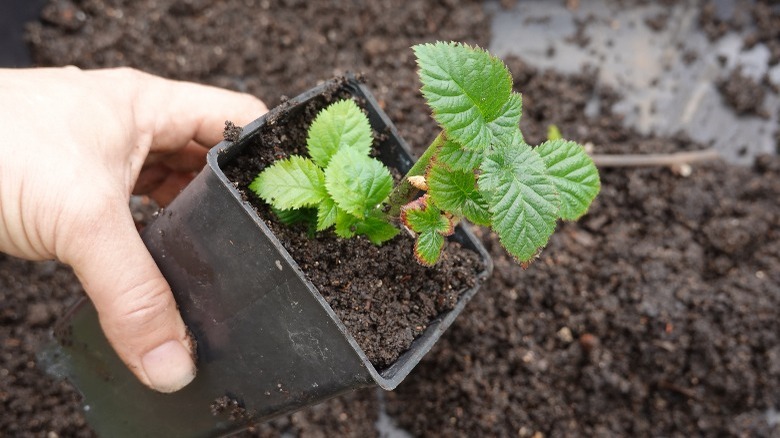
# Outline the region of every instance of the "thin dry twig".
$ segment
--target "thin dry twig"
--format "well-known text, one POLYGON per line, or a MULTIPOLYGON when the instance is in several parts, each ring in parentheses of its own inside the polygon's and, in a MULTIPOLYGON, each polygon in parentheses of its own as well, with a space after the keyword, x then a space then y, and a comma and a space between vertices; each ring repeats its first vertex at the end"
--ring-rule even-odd
POLYGON ((698 151, 663 154, 593 154, 592 158, 597 166, 602 167, 636 167, 659 166, 676 166, 700 162, 713 161, 722 157, 716 150, 710 148, 698 151))

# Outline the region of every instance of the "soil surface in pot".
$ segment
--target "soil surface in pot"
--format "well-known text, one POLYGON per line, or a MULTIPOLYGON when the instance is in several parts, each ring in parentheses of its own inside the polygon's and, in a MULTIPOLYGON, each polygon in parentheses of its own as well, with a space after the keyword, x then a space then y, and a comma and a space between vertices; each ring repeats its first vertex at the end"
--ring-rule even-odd
MULTIPOLYGON (((580 224, 563 224, 540 259, 524 272, 505 256, 493 236, 484 235, 496 262, 493 276, 427 358, 394 393, 387 394, 389 410, 413 436, 605 436, 778 436, 780 432, 780 278, 779 159, 772 155, 747 168, 717 163, 695 166, 687 179, 665 168, 605 170, 602 195, 580 224)), ((438 38, 489 44, 490 24, 479 2, 408 0, 361 2, 147 0, 130 3, 118 0, 51 0, 49 4, 84 11, 86 20, 74 22, 80 14, 63 13, 64 25, 53 19, 32 26, 30 33, 37 61, 43 65, 113 66, 131 65, 173 78, 194 80, 253 92, 275 107, 283 93, 292 96, 348 69, 366 72, 372 89, 407 141, 418 146, 431 142, 435 129, 417 87, 410 45, 438 38)), ((0 255, 0 436, 89 436, 75 391, 65 383, 55 382, 34 366, 35 341, 81 290, 70 270, 54 263, 28 263, 0 255)), ((533 144, 543 139, 548 125, 554 122, 566 136, 595 145, 596 152, 670 152, 700 147, 685 139, 644 136, 622 127, 621 116, 609 110, 615 94, 596 83, 595 75, 561 76, 514 61, 510 66, 524 95, 523 132, 533 144), (598 114, 585 117, 586 104, 600 101, 598 114)), ((242 436, 377 437, 378 404, 371 390, 336 399, 255 428, 242 436)))
MULTIPOLYGON (((317 288, 377 369, 381 370, 392 364, 428 326, 432 320, 453 308, 463 293, 475 286, 477 275, 485 269, 478 254, 453 242, 447 242, 438 263, 432 268, 421 266, 414 258, 414 239, 404 232, 379 247, 361 236, 350 239, 338 238, 332 230, 317 233, 312 238, 308 224, 290 226, 280 223, 270 207, 248 188, 257 175, 276 160, 294 155, 307 156, 306 143, 308 128, 320 110, 335 101, 349 98, 348 94, 338 92, 339 82, 319 99, 314 99, 301 110, 269 119, 240 154, 224 166, 224 172, 265 221, 302 270, 317 288)), ((374 132, 375 145, 385 134, 374 132)), ((355 100, 362 107, 363 102, 355 100)))

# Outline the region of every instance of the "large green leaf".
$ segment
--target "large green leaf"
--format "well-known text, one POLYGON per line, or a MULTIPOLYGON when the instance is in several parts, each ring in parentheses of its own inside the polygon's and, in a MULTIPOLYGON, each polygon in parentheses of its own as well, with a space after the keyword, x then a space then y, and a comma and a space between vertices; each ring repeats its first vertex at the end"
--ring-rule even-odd
POLYGON ((430 169, 427 176, 428 192, 435 204, 442 209, 465 217, 472 222, 479 225, 490 225, 491 221, 487 203, 477 188, 475 174, 471 171, 461 171, 451 170, 440 164, 435 164, 430 169))
POLYGON ((364 218, 368 210, 374 208, 386 198, 392 189, 392 178, 388 169, 379 161, 369 157, 354 149, 348 148, 340 151, 334 155, 325 171, 325 186, 328 192, 339 208, 360 219, 364 218))
POLYGON ((433 44, 421 44, 413 47, 417 59, 423 94, 433 110, 433 116, 444 128, 448 136, 470 150, 482 150, 493 144, 507 142, 513 128, 517 127, 521 112, 521 100, 519 95, 512 93, 512 76, 502 61, 482 49, 458 43, 437 42, 433 44))
POLYGON ((278 161, 260 173, 248 187, 265 201, 275 208, 282 210, 296 209, 307 206, 314 206, 324 200, 328 195, 325 186, 325 178, 321 169, 309 159, 295 155, 284 160, 278 161))
POLYGON ((437 161, 453 170, 467 171, 471 171, 479 166, 484 156, 484 151, 470 150, 465 149, 459 144, 454 141, 447 139, 437 155, 437 161))
POLYGON ((546 244, 555 227, 560 203, 558 194, 554 184, 548 176, 546 167, 540 156, 526 144, 519 142, 510 146, 497 147, 486 157, 481 167, 482 172, 478 180, 479 190, 485 195, 492 215, 492 228, 496 231, 503 246, 515 257, 521 261, 528 261, 546 244))
POLYGON ((319 113, 309 128, 307 142, 308 151, 314 162, 323 168, 327 167, 332 157, 343 148, 351 148, 366 156, 370 153, 372 142, 372 131, 367 118, 353 100, 342 100, 330 105, 319 113))
POLYGON ((543 159, 550 177, 561 197, 560 217, 567 220, 575 220, 584 215, 600 190, 600 181, 597 169, 593 161, 581 146, 575 142, 558 139, 557 140, 547 141, 535 149, 543 159))

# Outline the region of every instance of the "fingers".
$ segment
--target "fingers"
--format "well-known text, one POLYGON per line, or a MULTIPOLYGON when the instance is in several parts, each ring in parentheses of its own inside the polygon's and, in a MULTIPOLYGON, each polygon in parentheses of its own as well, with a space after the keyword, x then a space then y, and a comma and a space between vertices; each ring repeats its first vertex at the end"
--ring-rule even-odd
POLYGON ((88 233, 83 233, 76 250, 67 251, 67 255, 61 258, 73 266, 86 291, 97 309, 102 327, 108 339, 118 354, 136 376, 146 385, 158 391, 167 393, 177 391, 192 381, 196 373, 192 344, 169 287, 140 238, 125 204, 119 200, 108 202, 99 220, 92 220, 92 226, 88 233))
POLYGON ((164 207, 168 206, 174 199, 189 183, 195 176, 191 173, 170 172, 166 177, 159 185, 148 193, 149 195, 159 206, 164 207))
POLYGON ((192 140, 206 147, 210 147, 221 141, 225 121, 230 120, 238 125, 243 126, 266 112, 267 108, 263 102, 251 95, 193 83, 169 80, 127 69, 93 71, 99 77, 108 78, 108 84, 114 84, 120 76, 131 77, 135 85, 136 98, 133 102, 133 111, 136 124, 140 130, 151 134, 151 151, 173 151, 184 147, 192 140))
POLYGON ((200 171, 206 164, 208 149, 192 141, 182 149, 175 152, 153 152, 147 158, 145 166, 152 164, 163 164, 172 170, 181 172, 200 171))

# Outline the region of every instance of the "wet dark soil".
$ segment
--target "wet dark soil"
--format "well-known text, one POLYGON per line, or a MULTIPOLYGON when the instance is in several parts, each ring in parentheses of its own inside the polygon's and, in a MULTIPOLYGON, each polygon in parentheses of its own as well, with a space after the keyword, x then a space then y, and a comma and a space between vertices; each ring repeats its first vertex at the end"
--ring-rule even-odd
MULTIPOLYGON (((492 235, 482 234, 497 264, 493 276, 431 354, 396 392, 388 394, 389 408, 414 436, 621 436, 778 436, 780 399, 780 220, 777 205, 780 176, 778 158, 772 155, 747 168, 717 163, 696 166, 686 179, 666 169, 608 169, 603 172, 603 190, 589 214, 578 224, 563 224, 537 262, 524 272, 507 258, 492 235)), ((171 77, 200 81, 254 92, 273 105, 347 69, 366 72, 370 85, 406 139, 418 149, 435 135, 426 108, 418 93, 410 44, 437 38, 487 44, 490 26, 478 2, 422 1, 355 2, 146 0, 131 3, 117 0, 50 1, 70 5, 87 14, 83 24, 60 26, 51 20, 29 29, 37 61, 44 65, 74 64, 85 67, 131 65, 171 77)), ((0 436, 89 435, 74 391, 34 368, 35 341, 81 290, 68 269, 55 264, 28 263, 0 256, 0 436)), ((567 77, 534 69, 515 59, 510 66, 524 95, 523 130, 531 143, 543 140, 548 124, 555 123, 567 137, 594 144, 595 152, 669 152, 701 148, 684 137, 647 137, 622 127, 621 117, 608 110, 616 94, 596 84, 593 72, 567 77), (590 119, 582 115, 589 100, 599 103, 599 113, 590 119)), ((376 436, 377 404, 371 390, 340 398, 255 428, 245 436, 376 436)))

